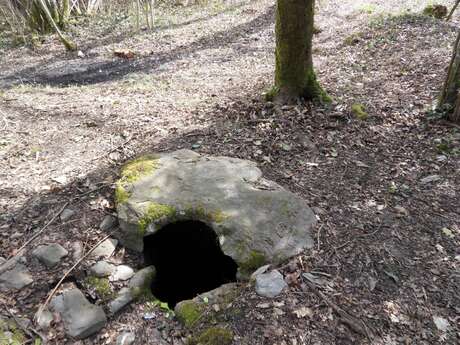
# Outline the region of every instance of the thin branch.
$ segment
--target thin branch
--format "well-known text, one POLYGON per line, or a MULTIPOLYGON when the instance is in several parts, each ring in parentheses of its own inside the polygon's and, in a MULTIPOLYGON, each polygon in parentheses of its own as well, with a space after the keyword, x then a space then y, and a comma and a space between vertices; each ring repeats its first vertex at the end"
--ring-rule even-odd
POLYGON ((62 283, 71 272, 90 254, 104 241, 110 237, 113 233, 115 231, 113 231, 107 235, 99 241, 68 270, 65 273, 50 293, 45 301, 40 307, 36 315, 41 315, 46 307, 49 303, 51 299, 54 295, 62 283))

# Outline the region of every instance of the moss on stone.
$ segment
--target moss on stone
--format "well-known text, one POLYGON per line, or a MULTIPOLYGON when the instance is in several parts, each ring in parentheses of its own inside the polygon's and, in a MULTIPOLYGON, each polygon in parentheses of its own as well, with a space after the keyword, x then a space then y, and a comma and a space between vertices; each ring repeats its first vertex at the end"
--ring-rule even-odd
POLYGON ((175 311, 176 315, 178 319, 185 327, 190 328, 194 326, 199 319, 200 319, 204 312, 204 307, 198 303, 191 300, 187 300, 180 303, 176 306, 175 311))
POLYGON ((131 293, 134 298, 137 299, 145 301, 152 301, 156 300, 156 298, 152 293, 151 289, 151 285, 156 275, 155 271, 145 275, 145 279, 143 285, 141 286, 132 287, 131 289, 131 293))
POLYGON ((211 327, 203 331, 198 337, 192 337, 188 342, 189 345, 231 345, 233 338, 233 332, 228 329, 220 327, 211 327))
POLYGON ((105 301, 110 299, 113 295, 113 292, 111 288, 110 283, 108 278, 99 278, 94 276, 90 276, 86 278, 85 282, 89 287, 93 288, 100 298, 105 301))
POLYGON ((2 322, 0 325, 0 344, 21 345, 25 343, 26 341, 26 337, 24 333, 17 326, 15 322, 11 321, 12 322, 2 322), (7 332, 10 332, 10 335, 7 334, 7 332))
POLYGON ((244 275, 248 275, 266 263, 266 259, 264 254, 260 252, 256 251, 251 251, 249 255, 248 259, 239 265, 241 273, 244 275))
POLYGON ((131 161, 124 165, 121 171, 121 175, 120 179, 116 182, 115 196, 115 200, 117 204, 121 204, 126 202, 130 196, 130 193, 125 189, 128 185, 135 182, 144 176, 154 171, 158 166, 158 159, 151 156, 144 156, 131 161))
POLYGON ((142 235, 145 234, 146 229, 149 224, 158 220, 164 217, 170 218, 175 217, 177 212, 176 208, 170 205, 150 202, 147 207, 142 218, 140 219, 138 224, 139 226, 139 230, 142 235))
POLYGON ((196 220, 212 222, 219 223, 223 222, 228 216, 223 211, 219 210, 207 210, 204 206, 200 205, 196 206, 188 205, 184 212, 187 219, 192 219, 196 220))
POLYGON ((130 193, 127 191, 126 190, 121 183, 117 183, 115 191, 115 202, 118 204, 122 204, 126 202, 130 196, 130 193))
POLYGON ((154 171, 158 166, 158 159, 151 156, 144 156, 136 159, 126 164, 122 169, 121 176, 121 180, 124 182, 132 183, 136 181, 142 177, 154 171))
POLYGON ((365 110, 363 105, 358 103, 356 103, 351 106, 351 110, 353 114, 357 119, 361 120, 365 120, 368 118, 368 114, 365 110))

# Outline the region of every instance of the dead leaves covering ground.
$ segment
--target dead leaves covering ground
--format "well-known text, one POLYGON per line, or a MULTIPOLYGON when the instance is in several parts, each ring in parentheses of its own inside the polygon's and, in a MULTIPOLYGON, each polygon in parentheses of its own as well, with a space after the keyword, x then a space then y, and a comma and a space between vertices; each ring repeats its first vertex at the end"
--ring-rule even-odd
MULTIPOLYGON (((259 97, 270 84, 273 66, 273 25, 271 16, 238 33, 237 38, 219 36, 228 44, 219 48, 201 39, 202 50, 189 50, 176 61, 169 59, 152 79, 152 71, 137 71, 135 63, 142 63, 142 52, 133 59, 132 78, 114 79, 95 86, 14 88, 5 92, 2 102, 2 135, 6 138, 0 170, 5 183, 2 199, 1 254, 6 257, 72 197, 95 189, 73 202, 79 218, 52 226, 37 243, 55 240, 67 247, 78 240, 89 245, 104 235, 96 230, 101 219, 113 207, 111 185, 117 173, 119 162, 143 151, 193 148, 200 152, 233 156, 257 161, 266 175, 306 198, 319 217, 315 249, 281 267, 290 289, 274 301, 260 298, 247 286, 233 303, 227 321, 235 332, 235 344, 456 344, 459 340, 459 243, 460 129, 426 115, 442 83, 458 23, 447 24, 431 18, 399 12, 397 2, 371 2, 377 6, 388 6, 399 15, 388 18, 362 9, 357 2, 327 2, 319 9, 318 24, 323 31, 315 38, 315 57, 320 81, 335 99, 330 107, 306 104, 276 109, 259 97), (361 103, 369 115, 367 121, 359 121, 351 114, 351 104, 361 103), (40 135, 45 139, 39 148, 33 148, 40 135)), ((148 306, 136 305, 115 319, 101 333, 83 343, 112 343, 121 327, 134 328, 140 343, 145 340, 177 344, 188 332, 156 310, 154 319, 144 320, 148 306)), ((31 316, 38 305, 69 263, 47 276, 40 276, 40 267, 33 266, 37 275, 34 287, 5 300, 20 315, 31 316)), ((147 52, 178 46, 200 34, 193 23, 168 31, 170 46, 159 48, 146 37, 122 43, 137 53, 141 42, 147 52)), ((205 34, 235 26, 233 14, 226 14, 202 25, 205 34)), ((246 22, 264 13, 269 3, 257 2, 243 6, 240 20, 246 22)), ((40 57, 29 52, 21 58, 27 68, 36 64, 40 74, 48 64, 40 65, 40 57)), ((121 250, 116 258, 141 266, 139 258, 121 250)), ((102 48, 88 55, 97 62, 107 58, 102 48)), ((54 340, 63 344, 62 330, 55 329, 54 340)), ((12 73, 3 57, 1 69, 12 73)))

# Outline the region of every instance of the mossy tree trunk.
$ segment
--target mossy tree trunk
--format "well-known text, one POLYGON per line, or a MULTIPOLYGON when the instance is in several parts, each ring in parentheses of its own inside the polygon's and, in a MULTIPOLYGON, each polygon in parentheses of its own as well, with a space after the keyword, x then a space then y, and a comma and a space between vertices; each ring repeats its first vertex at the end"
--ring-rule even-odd
POLYGON ((328 101, 329 99, 317 81, 313 66, 312 55, 312 42, 314 27, 314 14, 315 0, 277 0, 276 27, 276 57, 275 86, 273 90, 273 98, 279 103, 288 103, 299 98, 310 100, 328 101))
POLYGON ((438 107, 441 111, 447 111, 448 116, 451 121, 458 123, 460 123, 460 33, 459 31, 454 47, 454 51, 449 67, 446 80, 443 86, 439 100, 438 107))

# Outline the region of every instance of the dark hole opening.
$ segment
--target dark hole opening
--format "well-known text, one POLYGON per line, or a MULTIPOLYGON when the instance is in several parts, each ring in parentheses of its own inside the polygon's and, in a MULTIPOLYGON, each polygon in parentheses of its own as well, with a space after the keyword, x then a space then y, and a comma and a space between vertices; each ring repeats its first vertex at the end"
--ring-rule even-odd
POLYGON ((236 281, 237 264, 231 257, 224 254, 220 247, 216 233, 204 223, 199 221, 181 221, 171 223, 158 230, 155 234, 144 236, 144 257, 146 264, 155 266, 157 273, 151 287, 153 295, 160 300, 168 303, 169 307, 173 308, 180 301, 193 298, 200 294, 218 287, 223 284, 236 281))

